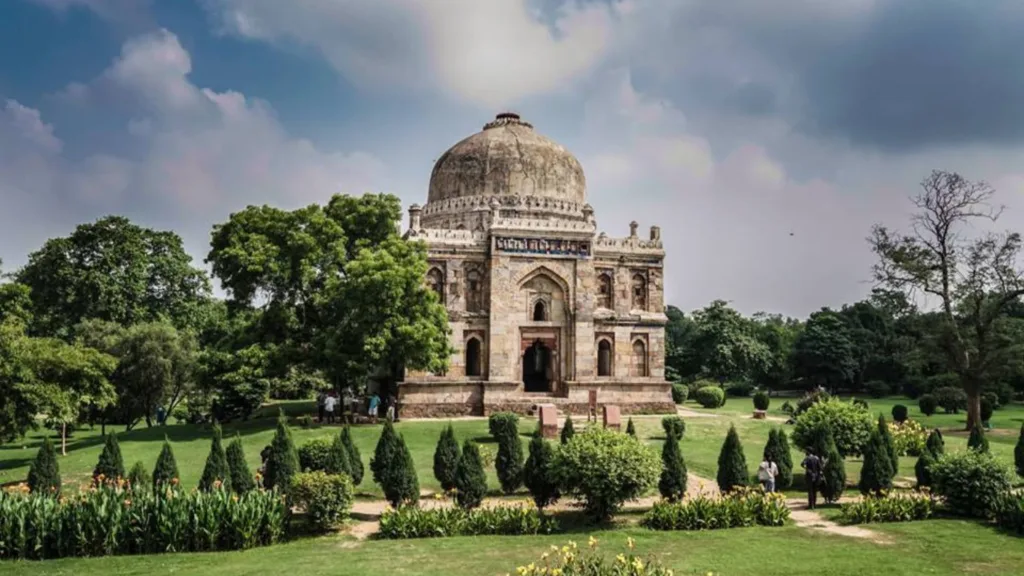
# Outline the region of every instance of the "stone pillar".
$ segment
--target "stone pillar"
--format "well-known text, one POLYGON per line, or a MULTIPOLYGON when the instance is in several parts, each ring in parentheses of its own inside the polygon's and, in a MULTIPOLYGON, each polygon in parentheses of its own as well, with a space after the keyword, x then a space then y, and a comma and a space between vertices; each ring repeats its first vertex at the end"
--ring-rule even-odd
POLYGON ((635 239, 638 237, 637 234, 638 224, 636 221, 632 221, 629 226, 630 226, 630 238, 635 239))
POLYGON ((422 208, 418 204, 414 204, 409 207, 409 226, 411 231, 419 231, 421 228, 421 220, 422 208))
POLYGON ((660 241, 661 238, 660 233, 660 227, 656 226, 650 226, 650 240, 653 242, 660 241))

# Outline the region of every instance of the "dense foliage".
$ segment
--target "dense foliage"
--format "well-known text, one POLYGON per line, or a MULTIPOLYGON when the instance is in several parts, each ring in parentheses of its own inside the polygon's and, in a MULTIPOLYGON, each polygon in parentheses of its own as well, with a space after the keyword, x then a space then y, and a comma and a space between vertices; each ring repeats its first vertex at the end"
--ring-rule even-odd
POLYGON ((404 440, 395 430, 390 420, 385 420, 383 428, 370 464, 375 482, 379 484, 384 493, 385 497, 392 506, 396 507, 404 503, 417 503, 419 498, 419 484, 412 458, 404 440))
POLYGON ((455 477, 456 501, 460 507, 468 510, 479 507, 487 491, 486 476, 477 444, 467 440, 463 446, 456 470, 455 477))
POLYGON ((226 456, 231 480, 230 485, 231 489, 237 494, 243 494, 256 488, 256 482, 247 464, 241 437, 236 434, 236 436, 229 445, 226 451, 226 456))
POLYGON ((415 507, 403 507, 386 511, 381 515, 379 534, 382 539, 404 539, 461 536, 496 535, 526 535, 549 534, 558 530, 553 518, 541 516, 536 507, 519 505, 501 505, 492 507, 471 509, 459 507, 426 509, 415 507))
POLYGON ((47 435, 42 442, 35 459, 30 466, 27 479, 27 484, 32 493, 59 495, 61 488, 61 480, 56 452, 54 446, 47 435))
POLYGON ((778 474, 775 479, 776 489, 781 490, 791 487, 793 482, 793 462, 787 435, 783 429, 774 427, 769 431, 769 438, 763 451, 763 458, 776 464, 778 469, 778 474))
POLYGON ((222 431, 220 425, 215 423, 213 427, 213 437, 210 450, 199 485, 200 490, 208 491, 214 488, 222 486, 226 489, 230 489, 231 474, 226 455, 222 445, 222 431))
POLYGON ((317 531, 327 531, 337 527, 346 519, 353 503, 353 486, 349 476, 342 474, 329 474, 321 470, 296 474, 292 479, 289 491, 290 502, 305 510, 308 521, 317 531))
POLYGON ((99 483, 104 479, 117 479, 126 477, 126 472, 121 452, 116 434, 111 433, 106 435, 104 441, 104 445, 92 475, 94 479, 99 479, 99 483))
POLYGON ((360 452, 351 437, 351 431, 349 427, 345 426, 342 431, 341 437, 348 456, 348 462, 354 486, 357 486, 361 484, 365 471, 360 452))
POLYGON ((905 422, 908 418, 909 412, 907 406, 901 404, 897 404, 893 406, 891 413, 894 422, 901 423, 905 422))
POLYGON ((716 477, 719 488, 722 492, 728 492, 737 488, 747 486, 750 481, 750 473, 748 468, 740 439, 734 426, 731 426, 724 441, 718 459, 718 469, 716 477))
POLYGON ((676 383, 672 383, 672 399, 675 404, 684 404, 688 396, 689 388, 684 385, 676 383))
POLYGON ((499 425, 496 430, 497 434, 498 448, 495 464, 499 482, 504 493, 509 494, 513 493, 522 485, 523 465, 524 458, 517 420, 510 420, 499 425))
POLYGON ((284 413, 279 413, 276 430, 270 446, 270 451, 265 466, 264 487, 269 490, 276 487, 283 492, 290 486, 292 477, 301 471, 298 455, 284 413))
POLYGON ((574 437, 575 433, 573 422, 570 414, 567 414, 562 428, 560 432, 560 441, 562 445, 566 444, 574 437))
POLYGON ((858 456, 870 437, 871 432, 875 425, 868 410, 851 402, 845 402, 835 398, 815 403, 797 417, 792 436, 794 443, 803 450, 812 446, 818 429, 824 426, 828 428, 839 452, 843 456, 858 456))
POLYGON ((1018 475, 1024 477, 1024 423, 1022 423, 1020 433, 1014 451, 1014 456, 1015 468, 1018 475))
POLYGON ((551 468, 554 457, 554 446, 544 438, 539 430, 533 436, 529 445, 529 454, 524 466, 524 484, 529 491, 536 506, 541 509, 557 501, 561 496, 551 468))
POLYGON ((304 472, 317 471, 327 471, 331 465, 333 440, 327 437, 309 439, 298 448, 298 454, 300 470, 304 472))
POLYGON ((756 410, 767 411, 770 405, 770 398, 767 392, 762 390, 758 390, 758 391, 754 393, 753 400, 753 405, 756 410))
POLYGON ((854 524, 892 522, 903 522, 929 519, 934 512, 934 500, 929 494, 910 492, 893 492, 882 496, 870 496, 858 498, 840 505, 840 521, 846 524, 854 524))
POLYGON ((933 394, 923 394, 918 400, 919 411, 926 416, 930 416, 934 414, 938 406, 938 400, 933 394))
POLYGON ((453 427, 450 423, 440 434, 433 458, 433 472, 436 479, 444 491, 448 492, 455 488, 455 481, 456 471, 461 453, 453 427))
POLYGON ((1019 491, 1015 493, 1006 493, 1000 496, 997 501, 994 508, 994 516, 996 524, 1002 529, 1010 533, 1020 536, 1024 536, 1024 492, 1019 491))
POLYGON ((1011 489, 1011 476, 1009 471, 988 453, 971 450, 943 455, 930 468, 933 492, 944 500, 945 504, 954 513, 963 516, 988 518, 995 509, 999 498, 1011 489))
POLYGON ((971 429, 968 441, 968 448, 972 450, 985 453, 989 452, 990 449, 988 440, 980 423, 976 423, 971 429))
POLYGON ((671 436, 676 438, 678 440, 682 440, 685 433, 685 422, 678 416, 667 416, 662 419, 661 424, 666 436, 666 438, 671 436))
POLYGON ((703 408, 717 408, 723 405, 725 401, 725 391, 719 386, 704 386, 696 391, 694 398, 703 408))
POLYGON ((159 454, 152 476, 154 489, 160 489, 177 481, 179 477, 179 473, 176 461, 169 441, 166 437, 159 454))
POLYGON ((834 442, 830 427, 823 426, 815 431, 812 446, 813 452, 823 459, 824 463, 822 474, 822 480, 818 487, 823 497, 827 503, 833 503, 840 499, 846 487, 846 479, 845 462, 834 442))
POLYGON ((863 462, 860 479, 858 486, 862 494, 871 494, 878 496, 891 489, 894 473, 889 451, 879 430, 873 430, 869 440, 863 451, 863 462))
POLYGON ((785 501, 785 496, 780 493, 765 493, 759 490, 741 489, 722 495, 710 496, 703 494, 681 501, 658 501, 644 516, 641 522, 643 526, 656 530, 710 530, 728 528, 754 526, 783 526, 790 516, 790 511, 785 501))
POLYGON ((687 494, 687 470, 684 459, 679 446, 679 440, 675 435, 670 435, 662 446, 662 469, 658 486, 661 496, 670 501, 681 500, 687 494))

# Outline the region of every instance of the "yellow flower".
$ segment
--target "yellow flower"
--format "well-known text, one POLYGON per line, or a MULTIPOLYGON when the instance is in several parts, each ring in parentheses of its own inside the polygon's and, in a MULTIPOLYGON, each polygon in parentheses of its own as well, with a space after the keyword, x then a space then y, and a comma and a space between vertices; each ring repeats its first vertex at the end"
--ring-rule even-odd
POLYGON ((617 561, 623 564, 627 563, 626 559, 624 555, 620 553, 616 557, 617 561))
POLYGON ((575 550, 577 547, 575 541, 570 541, 569 544, 570 547, 575 550))
POLYGON ((592 548, 596 547, 597 543, 598 545, 598 540, 596 539, 592 536, 590 536, 588 540, 588 546, 592 548))
POLYGON ((633 561, 633 567, 638 571, 642 570, 644 568, 644 564, 640 558, 635 558, 633 561))
POLYGON ((551 576, 561 576, 563 572, 562 573, 562 569, 556 568, 552 570, 551 571, 551 576))
POLYGON ((556 552, 560 549, 555 545, 551 545, 550 548, 551 551, 556 552))
POLYGON ((627 545, 632 551, 635 547, 635 542, 633 538, 629 537, 627 539, 627 545))

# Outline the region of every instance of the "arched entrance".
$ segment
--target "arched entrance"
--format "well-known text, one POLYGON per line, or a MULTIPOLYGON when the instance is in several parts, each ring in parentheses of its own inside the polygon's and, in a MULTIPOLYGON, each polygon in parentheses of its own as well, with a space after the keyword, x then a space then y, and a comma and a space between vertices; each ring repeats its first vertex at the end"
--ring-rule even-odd
POLYGON ((526 392, 550 392, 552 350, 538 339, 525 351, 522 360, 523 383, 526 392))
POLYGON ((476 377, 481 376, 482 372, 481 367, 481 344, 479 339, 475 338, 471 338, 466 342, 465 357, 465 366, 466 376, 471 377, 476 377))

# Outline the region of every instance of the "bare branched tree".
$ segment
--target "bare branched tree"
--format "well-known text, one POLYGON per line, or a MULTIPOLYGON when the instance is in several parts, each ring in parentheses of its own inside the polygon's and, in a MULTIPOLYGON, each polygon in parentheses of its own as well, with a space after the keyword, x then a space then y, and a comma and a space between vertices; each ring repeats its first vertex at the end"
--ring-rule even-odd
POLYGON ((874 269, 875 280, 885 288, 902 291, 912 298, 921 294, 939 303, 944 321, 943 345, 951 371, 959 375, 968 399, 968 429, 980 421, 980 397, 985 378, 997 362, 1004 360, 1008 342, 997 335, 1000 322, 1011 304, 1024 294, 1024 276, 1017 262, 1022 240, 1018 233, 985 233, 973 238, 965 237, 963 229, 978 220, 995 222, 1004 210, 989 203, 996 191, 984 182, 972 182, 955 173, 934 170, 921 184, 922 191, 911 199, 918 210, 911 218, 911 232, 907 234, 896 233, 880 225, 874 227, 869 241, 879 260, 874 269))

